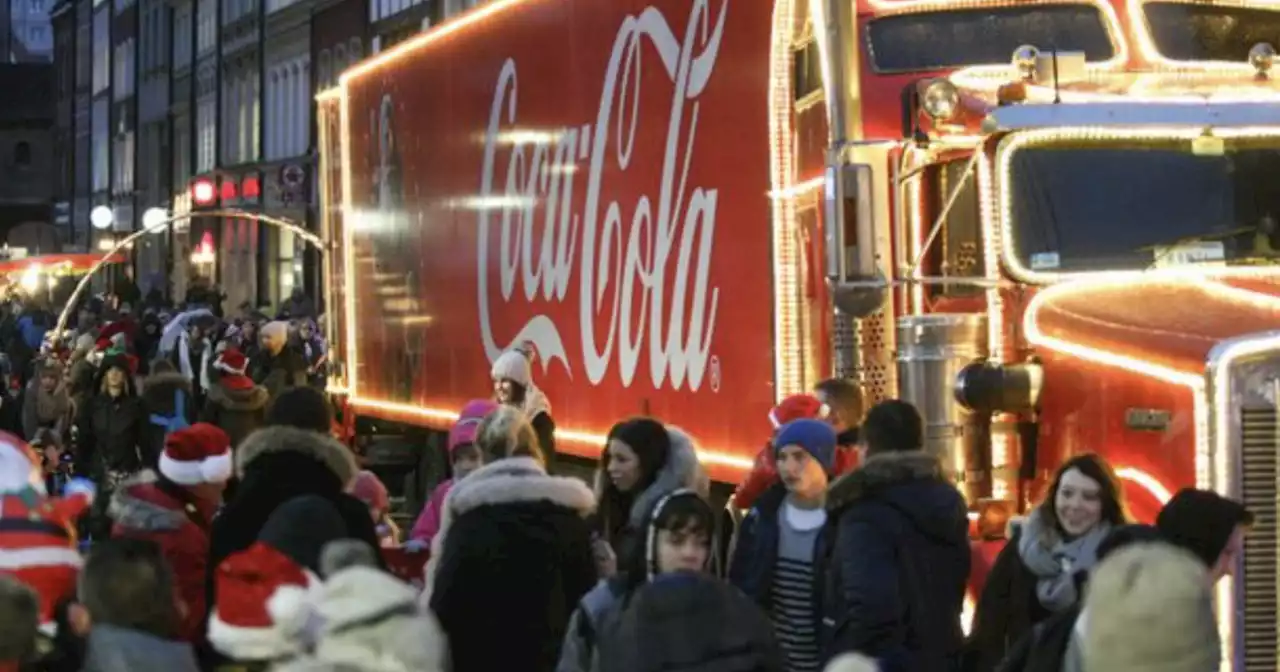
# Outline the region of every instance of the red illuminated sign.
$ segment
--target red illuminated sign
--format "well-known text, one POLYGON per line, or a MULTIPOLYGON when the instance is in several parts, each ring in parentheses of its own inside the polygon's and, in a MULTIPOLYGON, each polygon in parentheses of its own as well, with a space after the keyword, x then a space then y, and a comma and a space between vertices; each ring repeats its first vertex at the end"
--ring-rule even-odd
POLYGON ((220 195, 222 202, 237 200, 237 189, 235 183, 229 180, 224 180, 221 185, 221 191, 220 195))
POLYGON ((242 197, 247 200, 255 200, 259 198, 260 194, 260 178, 256 175, 250 175, 243 178, 241 182, 240 189, 242 197))
POLYGON ((211 205, 215 201, 216 193, 214 185, 212 180, 203 178, 191 182, 190 192, 194 204, 198 206, 206 206, 211 205))

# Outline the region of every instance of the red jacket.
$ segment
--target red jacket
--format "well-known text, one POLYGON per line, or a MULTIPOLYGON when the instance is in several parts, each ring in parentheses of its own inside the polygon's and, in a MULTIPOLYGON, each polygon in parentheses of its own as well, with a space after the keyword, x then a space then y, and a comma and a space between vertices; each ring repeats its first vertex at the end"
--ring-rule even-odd
POLYGON ((149 540, 158 544, 174 572, 175 596, 183 600, 184 621, 180 633, 187 642, 198 643, 204 640, 201 624, 206 611, 205 592, 206 569, 209 555, 209 531, 214 509, 213 505, 193 499, 180 486, 159 483, 155 474, 149 471, 115 491, 109 512, 114 522, 112 535, 149 540))

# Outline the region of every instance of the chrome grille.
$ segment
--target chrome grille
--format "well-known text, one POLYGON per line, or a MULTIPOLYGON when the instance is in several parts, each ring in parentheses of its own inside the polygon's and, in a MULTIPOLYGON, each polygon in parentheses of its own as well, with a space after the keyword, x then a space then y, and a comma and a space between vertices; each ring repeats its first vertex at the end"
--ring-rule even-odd
POLYGON ((1277 498, 1280 491, 1280 438, 1276 408, 1241 409, 1242 446, 1241 461, 1243 502, 1255 516, 1255 525, 1246 539, 1243 566, 1243 584, 1236 594, 1240 596, 1243 622, 1237 641, 1241 643, 1245 671, 1280 670, 1280 643, 1277 631, 1277 585, 1280 580, 1277 563, 1277 498))

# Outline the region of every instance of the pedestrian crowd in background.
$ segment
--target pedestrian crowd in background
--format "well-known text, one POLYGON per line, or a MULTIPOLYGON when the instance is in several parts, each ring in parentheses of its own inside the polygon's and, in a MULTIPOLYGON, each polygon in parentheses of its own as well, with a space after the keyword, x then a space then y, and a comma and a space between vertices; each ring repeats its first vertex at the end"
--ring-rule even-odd
POLYGON ((319 671, 774 672, 1217 671, 1221 650, 1210 591, 1238 559, 1253 518, 1241 505, 1210 492, 1184 489, 1167 502, 1154 526, 1133 524, 1116 473, 1096 454, 1077 455, 1058 468, 1041 502, 1011 526, 1009 540, 986 577, 969 624, 964 621, 973 558, 968 507, 936 455, 926 452, 921 415, 909 403, 890 399, 866 409, 856 384, 832 379, 773 408, 755 465, 721 511, 690 435, 656 417, 623 418, 608 432, 593 483, 557 473, 551 403, 534 382, 527 348, 502 354, 487 375, 492 397, 466 403, 447 437, 450 477, 437 484, 405 537, 393 520, 388 490, 334 435, 334 414, 322 392, 325 347, 308 300, 295 296, 286 319, 269 320, 249 307, 237 318, 220 317, 215 292, 181 308, 90 300, 63 344, 45 342, 53 321, 45 307, 10 302, 0 317, 0 340, 13 363, 19 380, 0 403, 0 670, 242 670, 319 671), (392 548, 421 554, 421 588, 390 574, 383 552, 392 548))

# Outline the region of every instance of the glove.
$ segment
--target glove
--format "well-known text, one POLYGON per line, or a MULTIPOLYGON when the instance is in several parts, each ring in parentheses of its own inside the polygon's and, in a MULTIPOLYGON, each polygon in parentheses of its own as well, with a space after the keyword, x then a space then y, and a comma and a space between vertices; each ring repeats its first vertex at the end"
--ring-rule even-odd
POLYGON ((421 553, 429 550, 429 544, 425 540, 417 539, 411 539, 403 545, 404 550, 411 553, 421 553))

